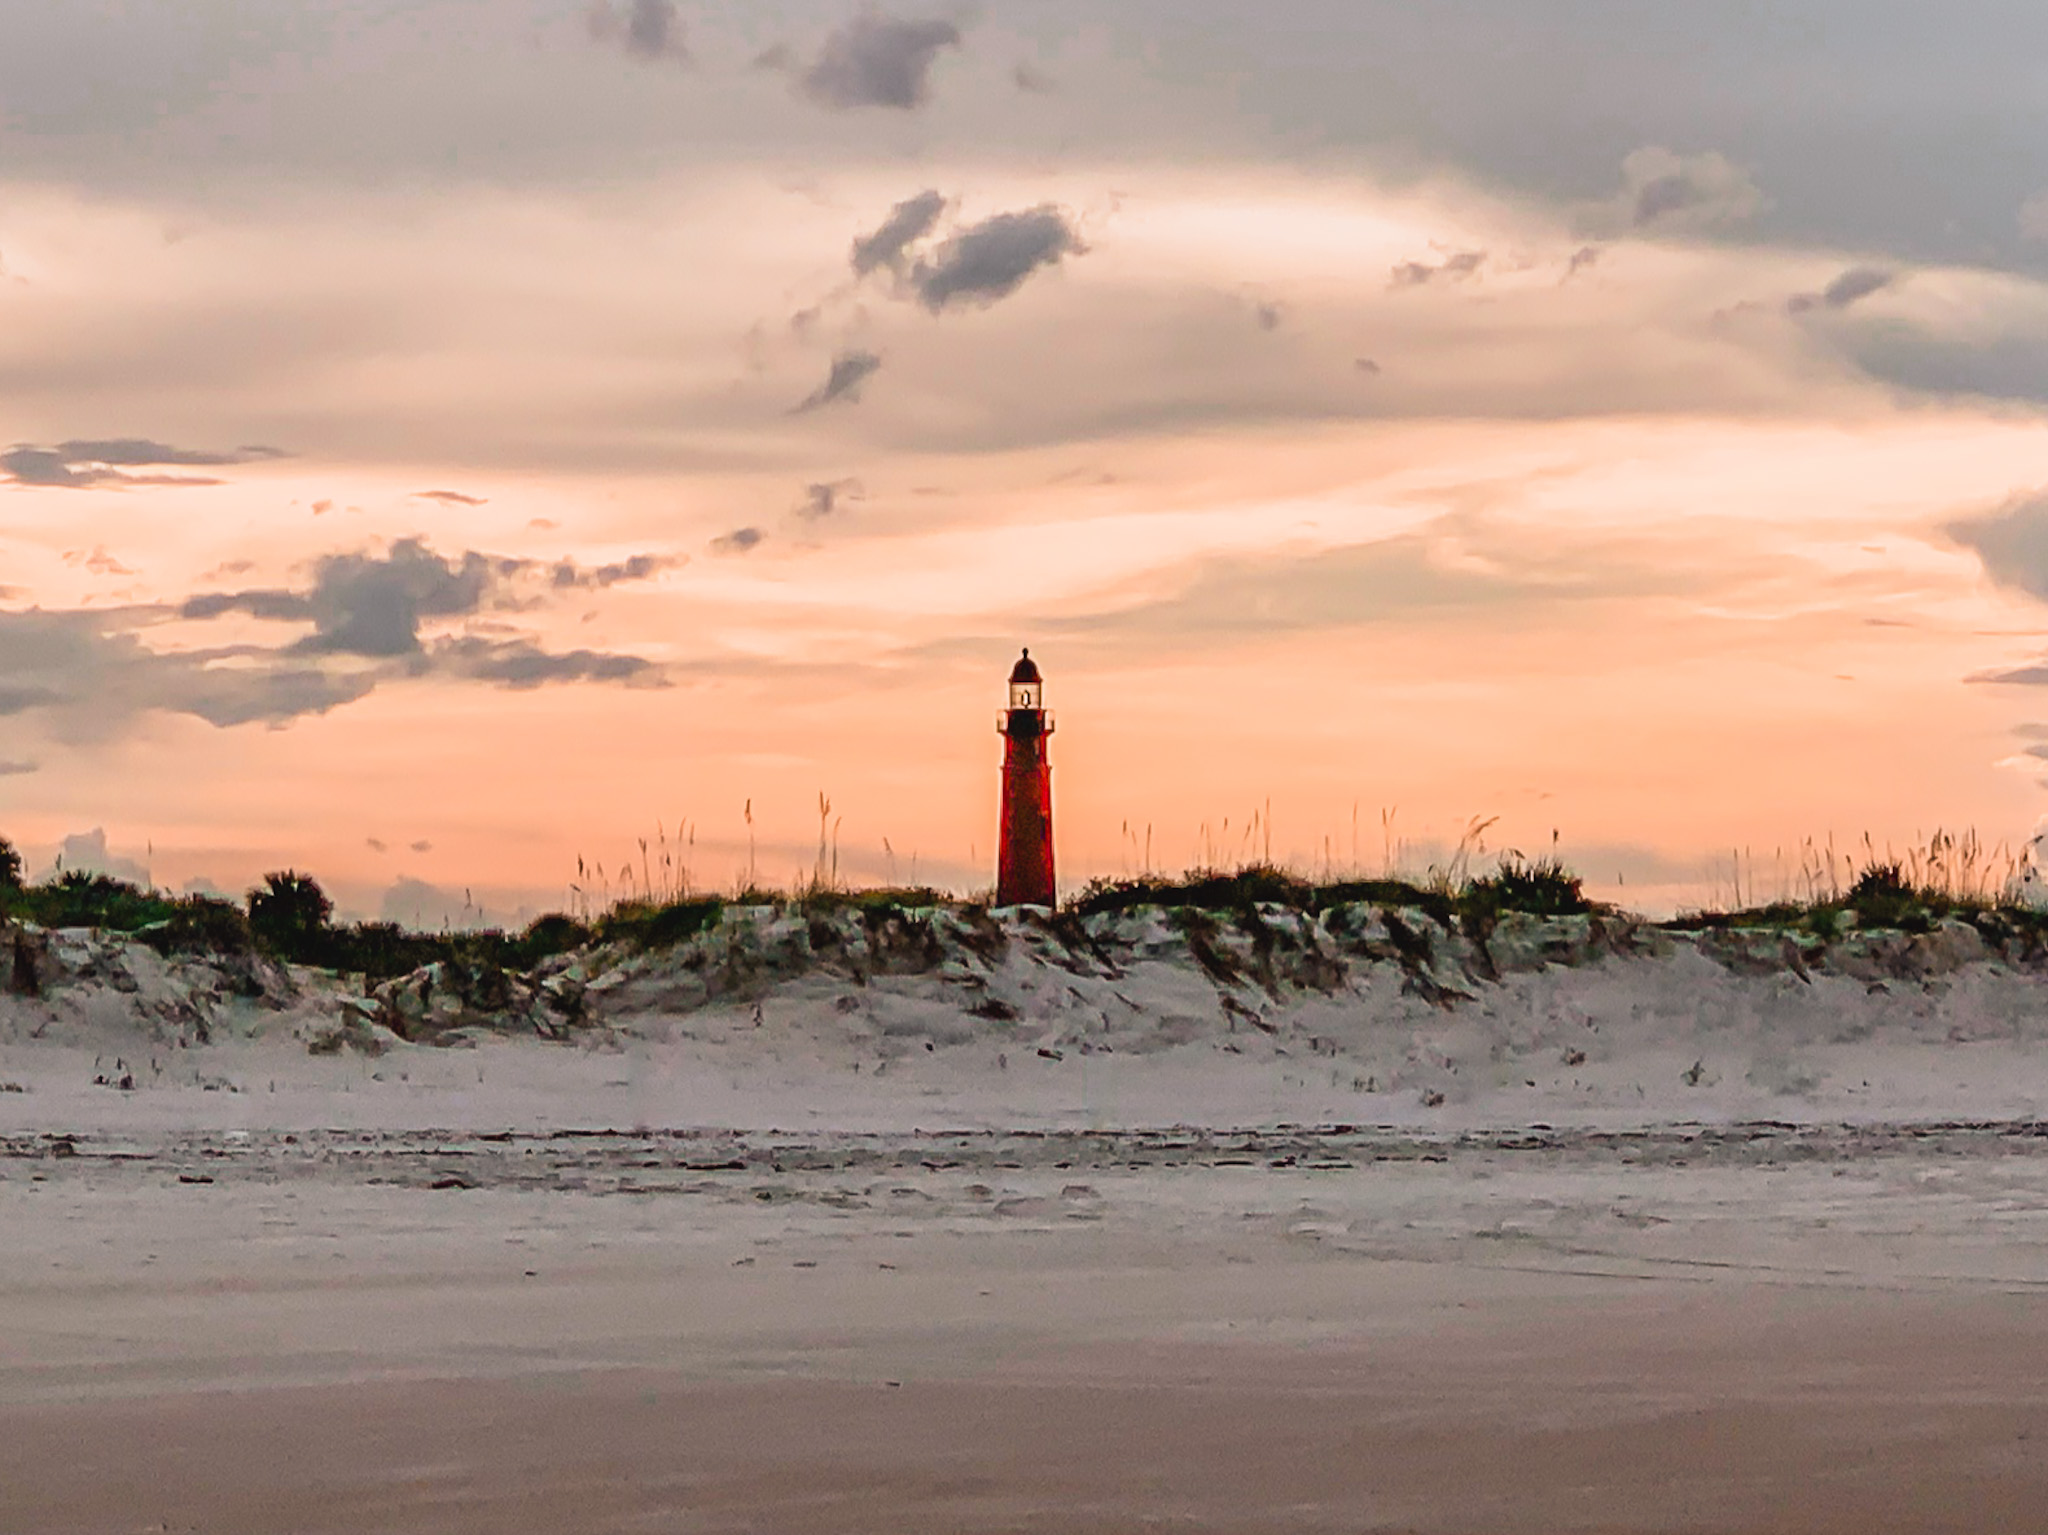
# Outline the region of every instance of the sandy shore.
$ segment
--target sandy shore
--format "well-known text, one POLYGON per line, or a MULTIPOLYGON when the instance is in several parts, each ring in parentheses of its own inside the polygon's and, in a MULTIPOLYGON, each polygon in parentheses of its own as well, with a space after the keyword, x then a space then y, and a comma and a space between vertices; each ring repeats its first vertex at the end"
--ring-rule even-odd
MULTIPOLYGON (((506 1377, 131 1395, 0 1409, 0 1469, 11 1530, 271 1532, 777 1531, 843 1535, 962 1530, 1125 1531, 2039 1531, 2048 1496, 2048 1411, 2037 1363, 2048 1351, 2048 1326, 2034 1301, 1957 1305, 1845 1296, 1614 1294, 1595 1284, 1489 1296, 1505 1313, 1373 1340, 1291 1346, 1167 1341, 1089 1349, 992 1325, 964 1349, 1001 1357, 954 1369, 855 1338, 767 1379, 680 1368, 538 1369, 506 1377)), ((1397 1304, 1434 1307, 1412 1289, 1397 1304)))
MULTIPOLYGON (((149 1161, 135 1149, 0 1162, 0 1528, 13 1532, 290 1532, 875 1531, 2039 1531, 2048 1495, 2048 1157, 1903 1136, 1895 1148, 1791 1164, 1774 1144, 1651 1168, 1639 1152, 1472 1153, 1319 1172, 1267 1164, 1161 1167, 1033 1165, 1003 1144, 985 1166, 852 1145, 803 1169, 698 1175, 668 1194, 606 1194, 588 1162, 518 1187, 435 1188, 383 1181, 400 1162, 350 1152, 302 1168, 268 1152, 149 1161)), ((605 1168, 652 1162, 648 1147, 622 1142, 605 1168)), ((499 1145, 504 1167, 541 1160, 499 1145)))

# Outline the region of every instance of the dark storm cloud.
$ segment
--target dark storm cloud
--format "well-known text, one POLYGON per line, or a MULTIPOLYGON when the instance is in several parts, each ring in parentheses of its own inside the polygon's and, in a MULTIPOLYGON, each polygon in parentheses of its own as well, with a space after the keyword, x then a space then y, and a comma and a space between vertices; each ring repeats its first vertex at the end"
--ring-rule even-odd
POLYGON ((928 261, 919 261, 910 275, 911 287, 921 303, 935 314, 957 302, 987 306, 1015 292, 1035 271, 1058 264, 1065 256, 1083 254, 1087 250, 1065 212, 1049 203, 1033 209, 994 215, 949 237, 928 261))
POLYGON ((1892 285, 1896 279, 1893 273, 1882 268, 1859 266, 1845 270, 1817 293, 1797 294, 1787 301, 1787 309, 1794 314, 1818 310, 1842 310, 1892 285))
POLYGON ((645 59, 654 59, 666 56, 687 57, 675 0, 628 0, 624 5, 615 5, 606 0, 596 0, 589 13, 589 25, 592 36, 602 41, 619 41, 628 54, 645 59))
POLYGON ((1982 516, 1954 520, 1943 530, 1957 542, 1977 554, 1987 575, 1999 585, 2048 602, 2048 495, 2015 498, 1994 512, 1982 516))
POLYGON ((800 88, 811 100, 834 111, 871 107, 914 110, 929 100, 929 76, 940 50, 959 47, 963 38, 957 26, 942 20, 903 20, 865 12, 828 37, 818 55, 800 77, 800 88))
POLYGON ((0 455, 0 470, 8 482, 26 486, 65 488, 88 488, 104 485, 216 485, 219 480, 205 477, 136 475, 127 471, 139 468, 203 468, 232 466, 285 457, 281 450, 259 446, 244 447, 231 452, 188 450, 140 438, 66 440, 51 448, 19 443, 0 455))
POLYGON ((857 402, 862 384, 882 367, 882 357, 870 351, 855 349, 836 354, 831 364, 826 380, 796 407, 794 413, 799 414, 810 412, 839 401, 857 402))
POLYGON ((878 268, 897 268, 908 248, 931 232, 947 207, 947 199, 937 190, 928 190, 896 204, 882 224, 872 232, 855 239, 851 254, 851 264, 856 275, 865 276, 878 268))

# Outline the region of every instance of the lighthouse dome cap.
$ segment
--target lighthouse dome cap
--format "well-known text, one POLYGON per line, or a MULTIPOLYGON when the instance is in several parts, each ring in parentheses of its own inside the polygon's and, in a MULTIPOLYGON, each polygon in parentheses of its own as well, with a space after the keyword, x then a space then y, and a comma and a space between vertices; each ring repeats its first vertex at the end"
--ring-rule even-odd
POLYGON ((1043 682, 1039 669, 1026 648, 1013 669, 1009 679, 1010 685, 1039 684, 1043 682))

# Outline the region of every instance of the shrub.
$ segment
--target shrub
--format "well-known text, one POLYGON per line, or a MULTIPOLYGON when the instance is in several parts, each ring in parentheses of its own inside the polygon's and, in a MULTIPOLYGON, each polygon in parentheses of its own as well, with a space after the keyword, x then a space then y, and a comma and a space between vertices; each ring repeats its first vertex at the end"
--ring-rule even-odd
POLYGON ((536 918, 515 940, 503 940, 508 962, 519 969, 530 969, 551 957, 578 949, 591 941, 592 933, 586 925, 565 914, 553 913, 536 918))
POLYGON ((43 927, 89 927, 131 932, 168 919, 174 909, 172 903, 131 883, 103 874, 72 870, 50 883, 22 890, 13 903, 22 914, 43 927))
POLYGON ((0 836, 0 890, 17 891, 22 888, 24 871, 21 855, 8 839, 0 836))
POLYGON ((645 948, 671 947, 715 925, 722 911, 722 901, 712 898, 659 905, 625 901, 600 918, 595 926, 594 935, 601 942, 626 942, 645 948))
POLYGON ((1314 893, 1311 885, 1279 868, 1257 865, 1230 872, 1192 869, 1178 880, 1148 876, 1118 880, 1099 878, 1089 883, 1068 909, 1081 916, 1153 906, 1170 909, 1184 907, 1213 912, 1245 910, 1259 903, 1279 904, 1301 909, 1309 904, 1314 893))
POLYGON ((1592 903, 1585 897, 1581 880, 1555 858, 1530 861, 1513 852, 1503 856, 1494 874, 1471 881, 1458 896, 1458 904, 1467 917, 1484 920, 1508 911, 1540 916, 1580 915, 1592 910, 1592 903))
POLYGON ((240 908, 228 901, 209 896, 192 896, 173 902, 169 917, 141 930, 138 936, 161 954, 245 955, 253 951, 254 938, 249 921, 240 908))
POLYGON ((258 943, 270 952, 299 963, 324 964, 321 941, 332 915, 332 904, 314 878, 291 870, 266 874, 263 885, 247 893, 249 925, 258 943))

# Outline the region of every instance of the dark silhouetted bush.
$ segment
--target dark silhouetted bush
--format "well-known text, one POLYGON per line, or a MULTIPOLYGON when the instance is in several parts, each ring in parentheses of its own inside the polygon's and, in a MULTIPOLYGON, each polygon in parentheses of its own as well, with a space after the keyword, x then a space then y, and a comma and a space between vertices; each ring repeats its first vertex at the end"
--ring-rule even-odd
POLYGON ((1156 876, 1117 880, 1100 878, 1089 883, 1069 905, 1069 910, 1082 916, 1154 906, 1168 909, 1185 907, 1214 912, 1239 911, 1263 902, 1308 910, 1315 891, 1310 884, 1276 867, 1253 866, 1235 871, 1192 870, 1177 880, 1156 876))
POLYGON ((1581 880, 1555 858, 1531 861, 1512 853, 1503 857, 1494 873, 1471 881, 1455 898, 1461 913, 1470 920, 1488 920, 1508 911, 1538 916, 1578 915, 1592 910, 1592 904, 1584 895, 1581 880))
POLYGON ((206 896, 191 896, 174 901, 168 918, 141 929, 136 936, 163 955, 245 955, 253 952, 256 942, 248 919, 240 908, 227 900, 206 896))
POLYGON ((631 902, 622 903, 599 918, 593 933, 600 942, 626 942, 645 948, 672 947, 713 926, 722 912, 723 903, 715 898, 657 905, 631 902))
POLYGON ((10 910, 44 928, 97 928, 130 933, 170 918, 174 903, 133 884, 102 874, 69 870, 53 882, 9 893, 10 910))
POLYGON ((22 888, 24 875, 23 861, 18 851, 8 839, 0 836, 0 891, 17 891, 22 888))
POLYGON ((551 913, 535 919, 516 939, 504 940, 506 955, 504 962, 514 968, 530 969, 549 958, 578 949, 589 943, 593 935, 588 926, 565 914, 551 913))
POLYGON ((271 953, 300 964, 325 965, 323 941, 334 907, 313 877, 289 870, 266 874, 263 885, 247 893, 249 925, 259 945, 271 953))

